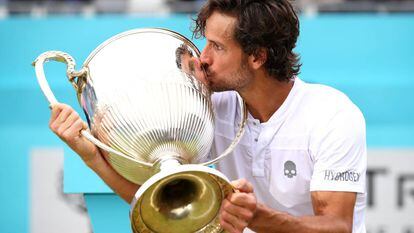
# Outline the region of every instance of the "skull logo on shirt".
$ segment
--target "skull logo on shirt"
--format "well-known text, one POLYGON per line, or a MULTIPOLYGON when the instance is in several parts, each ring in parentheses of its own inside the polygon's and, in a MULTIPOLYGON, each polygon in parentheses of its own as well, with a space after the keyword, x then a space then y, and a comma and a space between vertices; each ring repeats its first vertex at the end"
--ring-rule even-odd
POLYGON ((288 178, 292 178, 297 175, 296 166, 297 165, 293 162, 289 160, 285 162, 284 167, 284 175, 288 177, 288 178))

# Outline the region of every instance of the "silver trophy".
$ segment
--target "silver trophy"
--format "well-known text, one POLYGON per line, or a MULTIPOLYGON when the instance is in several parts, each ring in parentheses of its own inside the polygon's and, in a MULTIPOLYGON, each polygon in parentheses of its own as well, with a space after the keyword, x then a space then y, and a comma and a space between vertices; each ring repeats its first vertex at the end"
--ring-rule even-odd
POLYGON ((79 71, 75 70, 75 61, 70 55, 57 51, 49 51, 40 55, 34 63, 37 79, 44 94, 51 105, 58 103, 48 84, 43 69, 44 63, 49 60, 67 63, 67 77, 75 89, 81 106, 85 113, 91 132, 84 130, 80 133, 104 151, 105 158, 116 171, 131 182, 142 185, 136 194, 131 206, 131 225, 134 232, 169 232, 173 233, 192 232, 221 232, 218 217, 221 202, 233 189, 228 180, 221 172, 207 166, 216 163, 231 152, 242 136, 247 114, 244 102, 240 101, 242 115, 239 129, 234 140, 222 154, 207 162, 214 135, 214 114, 208 88, 199 81, 195 76, 191 61, 192 56, 199 57, 200 53, 194 44, 182 35, 166 29, 140 29, 125 32, 117 35, 104 42, 90 54, 79 71))

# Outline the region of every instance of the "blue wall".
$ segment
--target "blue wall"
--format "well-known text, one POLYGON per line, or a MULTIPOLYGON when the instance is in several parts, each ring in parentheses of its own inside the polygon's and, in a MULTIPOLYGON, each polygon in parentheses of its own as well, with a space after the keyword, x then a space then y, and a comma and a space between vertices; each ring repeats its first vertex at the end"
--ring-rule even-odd
MULTIPOLYGON (((0 199, 4 203, 0 211, 0 233, 29 232, 29 152, 32 147, 63 147, 62 143, 48 130, 49 111, 47 103, 38 86, 30 63, 41 53, 48 50, 60 50, 70 53, 80 65, 91 51, 106 39, 119 32, 140 27, 167 27, 190 37, 190 17, 185 15, 153 18, 118 16, 101 16, 92 18, 70 17, 51 17, 38 19, 23 17, 9 18, 0 20, 0 120, 0 157, 2 164, 0 171, 0 199)), ((414 75, 412 71, 414 67, 414 15, 324 15, 311 18, 302 17, 300 37, 297 50, 301 55, 303 64, 301 78, 310 82, 319 82, 333 86, 345 92, 361 109, 366 117, 368 144, 369 148, 380 147, 414 147, 414 75)), ((65 192, 111 192, 94 177, 69 150, 65 149, 65 192), (89 179, 78 179, 85 174, 93 178, 89 179)), ((68 103, 79 109, 74 92, 64 76, 65 66, 57 63, 49 63, 46 67, 46 74, 58 100, 68 103)), ((195 41, 201 49, 204 41, 195 41)))

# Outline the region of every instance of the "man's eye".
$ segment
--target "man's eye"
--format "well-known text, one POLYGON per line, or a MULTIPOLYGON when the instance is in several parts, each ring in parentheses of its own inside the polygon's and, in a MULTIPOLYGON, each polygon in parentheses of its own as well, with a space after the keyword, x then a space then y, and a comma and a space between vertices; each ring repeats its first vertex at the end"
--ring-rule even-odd
POLYGON ((216 50, 222 50, 223 48, 217 44, 215 42, 213 45, 216 50))

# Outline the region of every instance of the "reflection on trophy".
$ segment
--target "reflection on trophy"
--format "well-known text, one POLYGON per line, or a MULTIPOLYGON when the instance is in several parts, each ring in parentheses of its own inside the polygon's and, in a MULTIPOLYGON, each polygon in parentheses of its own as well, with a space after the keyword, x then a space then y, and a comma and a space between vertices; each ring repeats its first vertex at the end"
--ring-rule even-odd
POLYGON ((34 63, 39 84, 50 104, 58 103, 44 76, 43 65, 48 59, 67 63, 67 76, 77 92, 79 102, 85 113, 91 132, 84 131, 80 133, 106 152, 104 157, 116 171, 130 181, 141 185, 131 205, 131 224, 134 232, 222 232, 218 219, 221 202, 233 189, 228 180, 221 172, 207 166, 215 163, 230 153, 241 138, 246 120, 246 109, 243 103, 242 120, 236 137, 229 147, 220 155, 212 155, 213 160, 207 162, 214 136, 214 116, 209 91, 192 73, 193 68, 189 58, 193 56, 198 57, 200 53, 194 44, 178 33, 163 29, 142 29, 124 32, 113 37, 102 44, 91 53, 79 71, 75 71, 75 62, 70 55, 57 51, 51 51, 41 54, 34 63))

